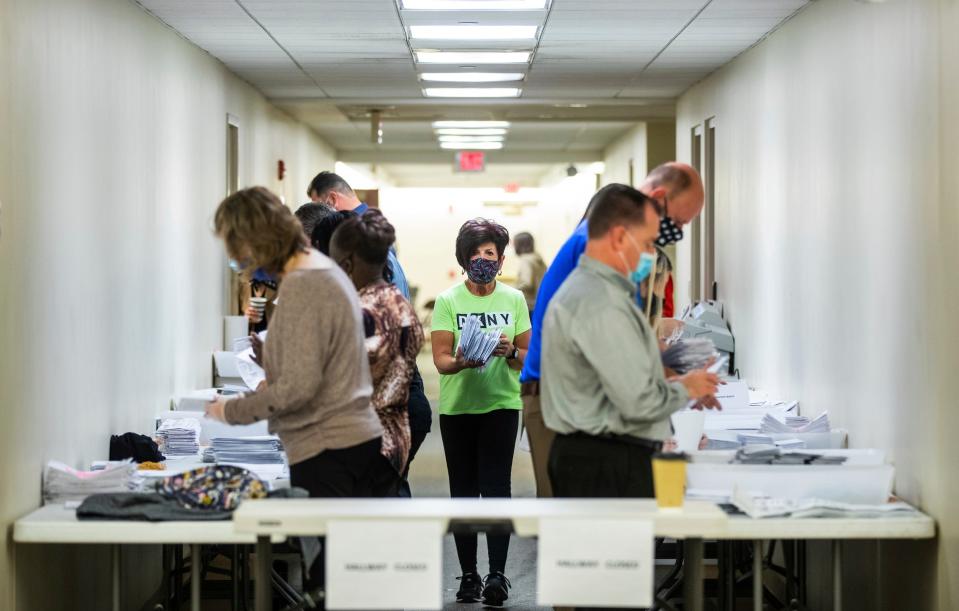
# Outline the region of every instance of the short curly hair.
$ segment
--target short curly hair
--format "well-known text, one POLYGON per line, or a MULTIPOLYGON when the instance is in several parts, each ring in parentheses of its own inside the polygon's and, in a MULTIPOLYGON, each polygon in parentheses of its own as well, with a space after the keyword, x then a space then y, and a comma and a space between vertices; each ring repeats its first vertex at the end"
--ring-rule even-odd
POLYGON ((477 218, 468 221, 462 225, 456 238, 455 251, 456 260, 463 269, 467 268, 474 252, 481 245, 490 242, 495 244, 499 259, 504 256, 505 250, 510 241, 509 232, 505 227, 491 220, 481 218, 477 218))
POLYGON ((264 187, 251 187, 237 192, 227 197, 219 204, 214 217, 215 234, 223 240, 229 257, 246 265, 252 270, 259 268, 270 274, 281 273, 287 261, 298 252, 309 247, 300 223, 291 211, 270 191, 264 187))

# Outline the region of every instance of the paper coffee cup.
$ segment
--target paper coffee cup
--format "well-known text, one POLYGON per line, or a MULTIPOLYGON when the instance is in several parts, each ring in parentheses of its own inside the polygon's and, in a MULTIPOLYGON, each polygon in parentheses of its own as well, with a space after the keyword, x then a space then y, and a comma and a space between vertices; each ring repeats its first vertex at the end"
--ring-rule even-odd
POLYGON ((261 313, 265 311, 266 304, 268 299, 264 297, 250 297, 250 306, 254 309, 261 313))
POLYGON ((699 443, 703 434, 705 419, 705 413, 700 410, 686 410, 672 414, 671 419, 678 451, 687 453, 699 450, 699 443))
POLYGON ((653 456, 652 461, 655 497, 660 508, 679 508, 683 506, 685 490, 687 456, 682 453, 658 453, 653 456))

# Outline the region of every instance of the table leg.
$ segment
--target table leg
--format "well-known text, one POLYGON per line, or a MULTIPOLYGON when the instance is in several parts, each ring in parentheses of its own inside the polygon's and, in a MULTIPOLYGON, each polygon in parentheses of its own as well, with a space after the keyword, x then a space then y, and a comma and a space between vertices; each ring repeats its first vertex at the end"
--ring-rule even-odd
POLYGON ((120 578, 121 556, 121 546, 114 543, 111 547, 111 562, 112 566, 111 575, 111 589, 112 607, 113 611, 121 611, 121 582, 120 578))
POLYGON ((201 571, 202 567, 201 548, 200 544, 191 544, 191 611, 200 611, 201 603, 201 594, 202 576, 201 571))
POLYGON ((180 605, 183 598, 182 594, 183 576, 184 570, 183 545, 177 544, 175 549, 174 572, 174 604, 173 608, 177 611, 182 607, 180 605))
POLYGON ((792 605, 793 601, 798 601, 798 596, 796 592, 795 541, 789 540, 783 540, 783 553, 785 561, 786 579, 786 605, 792 605))
POLYGON ((698 538, 687 538, 684 543, 684 610, 689 611, 703 611, 703 540, 698 538))
POLYGON ((753 543, 753 607, 754 611, 762 611, 763 607, 763 545, 761 540, 755 540, 753 543))
POLYGON ((835 540, 832 542, 833 552, 833 611, 842 611, 842 540, 835 540))
POLYGON ((232 545, 231 564, 231 611, 239 611, 239 580, 240 576, 239 571, 239 565, 240 557, 238 545, 232 545))
POLYGON ((272 586, 271 569, 272 564, 271 557, 271 541, 269 536, 262 536, 257 538, 256 549, 256 558, 254 580, 255 604, 254 611, 271 611, 272 586))

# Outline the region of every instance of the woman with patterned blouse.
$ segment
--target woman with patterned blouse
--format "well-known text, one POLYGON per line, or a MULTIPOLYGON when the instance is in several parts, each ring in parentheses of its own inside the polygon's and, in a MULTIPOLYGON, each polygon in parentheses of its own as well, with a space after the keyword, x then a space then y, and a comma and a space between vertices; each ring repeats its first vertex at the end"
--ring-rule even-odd
POLYGON ((375 208, 360 216, 355 216, 342 221, 333 234, 330 244, 330 255, 349 276, 358 290, 365 328, 366 346, 373 383, 372 404, 383 426, 382 453, 396 471, 398 484, 409 457, 411 438, 407 406, 410 381, 414 370, 416 357, 424 341, 423 329, 411 305, 397 288, 384 279, 388 252, 395 240, 395 229, 375 208))

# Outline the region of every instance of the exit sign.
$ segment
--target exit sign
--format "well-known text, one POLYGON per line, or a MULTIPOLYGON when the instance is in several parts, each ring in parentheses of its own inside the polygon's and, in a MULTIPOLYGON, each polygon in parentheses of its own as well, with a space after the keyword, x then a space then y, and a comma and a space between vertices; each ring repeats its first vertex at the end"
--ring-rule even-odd
POLYGON ((454 171, 461 172, 483 172, 485 169, 485 153, 482 151, 460 151, 455 154, 454 171))

